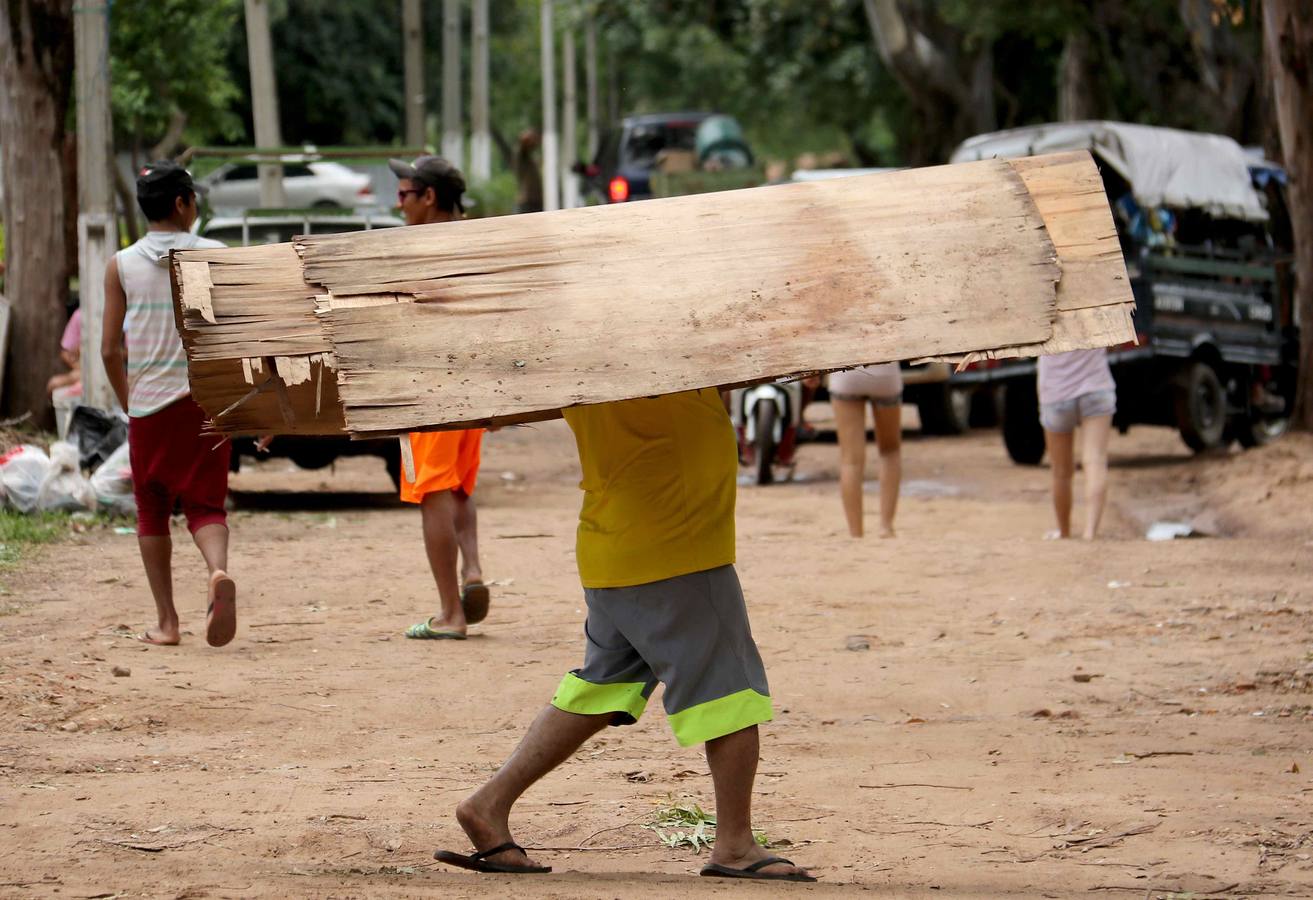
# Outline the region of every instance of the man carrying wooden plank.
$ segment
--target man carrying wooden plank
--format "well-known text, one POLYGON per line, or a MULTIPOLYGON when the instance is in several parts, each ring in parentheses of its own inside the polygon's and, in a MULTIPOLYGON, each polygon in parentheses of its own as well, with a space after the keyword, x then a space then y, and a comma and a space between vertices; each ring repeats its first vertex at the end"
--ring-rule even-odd
POLYGON ((226 572, 229 535, 225 509, 231 444, 201 431, 207 417, 191 396, 185 352, 175 324, 168 266, 171 249, 224 247, 220 242, 196 237, 189 231, 198 214, 195 187, 187 170, 169 160, 147 164, 137 175, 137 200, 150 225, 143 239, 114 255, 106 269, 102 355, 108 377, 120 405, 129 415, 129 443, 140 552, 157 609, 157 627, 140 633, 136 639, 154 645, 177 645, 181 638, 172 589, 170 517, 179 500, 193 539, 205 560, 209 576, 206 640, 212 647, 229 644, 236 632, 236 585, 226 572))
MULTIPOLYGON (((483 429, 436 432, 414 432, 403 438, 413 459, 413 472, 403 465, 401 500, 420 505, 425 550, 440 595, 441 613, 409 627, 404 634, 411 639, 465 639, 467 625, 480 623, 487 615, 491 592, 483 582, 477 543, 477 514, 473 493, 477 482, 483 429)), ((394 159, 388 165, 399 178, 397 201, 408 226, 456 221, 463 216, 462 195, 466 186, 460 171, 438 156, 421 156, 412 163, 394 159)))
POLYGON ((456 817, 476 850, 470 855, 438 850, 436 860, 480 872, 543 873, 551 870, 534 862, 511 838, 510 809, 526 789, 572 755, 588 739, 607 726, 634 724, 658 682, 665 684, 663 702, 680 745, 705 744, 716 796, 717 836, 704 876, 814 882, 812 875, 757 845, 751 829, 751 797, 759 755, 758 725, 773 718, 769 690, 734 567, 737 458, 735 433, 715 388, 655 397, 576 407, 562 411, 577 440, 585 494, 577 536, 577 561, 588 607, 583 666, 566 675, 509 760, 490 781, 457 806, 456 817))

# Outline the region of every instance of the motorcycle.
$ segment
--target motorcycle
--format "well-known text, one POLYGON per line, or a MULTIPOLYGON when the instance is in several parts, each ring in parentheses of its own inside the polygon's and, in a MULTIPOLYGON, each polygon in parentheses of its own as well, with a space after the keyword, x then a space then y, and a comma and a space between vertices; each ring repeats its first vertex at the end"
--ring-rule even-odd
POLYGON ((803 399, 803 385, 799 380, 771 382, 735 390, 731 393, 730 414, 737 433, 740 465, 753 470, 756 485, 772 484, 776 479, 776 467, 785 470, 785 481, 792 477, 799 426, 801 422, 803 399))

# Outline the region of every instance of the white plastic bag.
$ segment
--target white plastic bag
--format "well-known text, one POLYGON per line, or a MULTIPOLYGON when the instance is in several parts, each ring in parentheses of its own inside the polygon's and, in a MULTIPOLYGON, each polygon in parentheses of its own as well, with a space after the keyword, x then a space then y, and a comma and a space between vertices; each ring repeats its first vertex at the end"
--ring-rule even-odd
POLYGON ((100 507, 110 513, 130 516, 136 513, 129 449, 129 445, 125 441, 109 456, 91 476, 90 482, 100 507))
POLYGON ((63 510, 73 511, 82 510, 94 511, 96 507, 96 496, 89 482, 80 472, 78 448, 68 441, 59 441, 51 445, 50 467, 39 489, 37 500, 37 508, 44 511, 63 510))
POLYGON ((30 513, 36 510, 41 487, 52 467, 50 459, 40 447, 24 444, 14 449, 0 458, 0 482, 11 506, 23 513, 30 513))

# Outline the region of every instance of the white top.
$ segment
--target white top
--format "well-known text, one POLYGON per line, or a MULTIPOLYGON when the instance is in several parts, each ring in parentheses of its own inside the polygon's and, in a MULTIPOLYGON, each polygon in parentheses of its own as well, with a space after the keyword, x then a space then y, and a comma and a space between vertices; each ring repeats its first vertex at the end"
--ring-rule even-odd
POLYGON ((116 253, 119 279, 127 299, 124 325, 129 393, 129 416, 140 417, 156 412, 190 393, 186 354, 176 326, 168 266, 168 254, 171 249, 223 248, 223 243, 178 231, 150 231, 132 246, 116 253))
POLYGON ((1072 351, 1040 357, 1038 361, 1038 385, 1039 403, 1044 404, 1058 403, 1073 400, 1083 395, 1101 391, 1115 391, 1116 385, 1110 370, 1105 349, 1099 348, 1072 351))

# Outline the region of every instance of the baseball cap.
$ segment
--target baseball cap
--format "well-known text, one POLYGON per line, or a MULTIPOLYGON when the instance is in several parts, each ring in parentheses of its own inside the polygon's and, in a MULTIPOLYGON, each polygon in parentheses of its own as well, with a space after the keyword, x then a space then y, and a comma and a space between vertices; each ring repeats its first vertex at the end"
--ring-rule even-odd
POLYGON ((449 205, 462 212, 464 211, 462 196, 467 187, 461 171, 444 158, 432 155, 425 155, 417 158, 411 164, 399 159, 390 159, 388 163, 390 169, 398 178, 411 180, 427 187, 433 188, 441 205, 449 205))
POLYGON ((136 186, 138 198, 149 199, 161 196, 176 196, 178 190, 183 188, 203 195, 207 190, 202 186, 195 184, 189 172, 182 166, 171 160, 159 160, 145 164, 137 173, 136 186))

